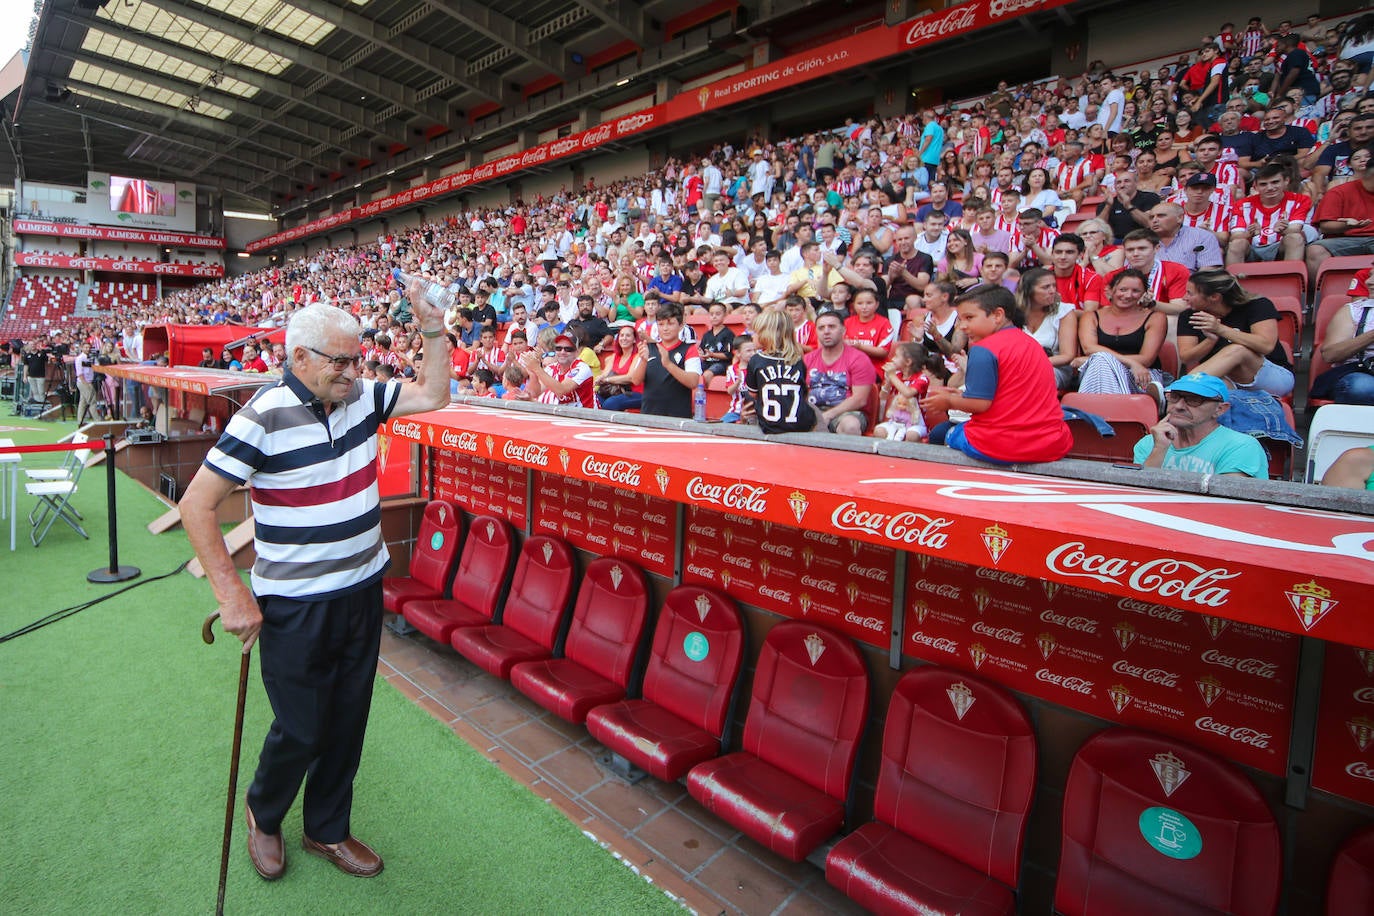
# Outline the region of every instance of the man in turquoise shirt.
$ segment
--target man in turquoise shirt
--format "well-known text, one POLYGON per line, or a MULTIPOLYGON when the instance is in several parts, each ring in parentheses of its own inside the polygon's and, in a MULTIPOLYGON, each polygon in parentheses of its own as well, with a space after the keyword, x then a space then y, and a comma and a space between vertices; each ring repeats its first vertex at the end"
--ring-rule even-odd
POLYGON ((1134 462, 1145 466, 1207 474, 1240 475, 1261 479, 1268 478, 1268 460, 1263 448, 1255 438, 1219 425, 1219 418, 1229 407, 1230 393, 1225 382, 1217 377, 1194 372, 1177 380, 1166 389, 1167 415, 1134 445, 1134 462))

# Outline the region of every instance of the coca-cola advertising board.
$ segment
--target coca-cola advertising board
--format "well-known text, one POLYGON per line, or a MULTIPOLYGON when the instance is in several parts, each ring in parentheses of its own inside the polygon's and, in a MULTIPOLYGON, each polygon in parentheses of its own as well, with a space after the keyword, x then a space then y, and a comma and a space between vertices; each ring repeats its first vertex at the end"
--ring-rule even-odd
POLYGON ((412 495, 416 492, 412 469, 412 454, 415 449, 411 442, 391 436, 381 429, 377 439, 377 470, 379 493, 382 498, 412 495))
POLYGON ((1326 646, 1312 776, 1313 787, 1369 805, 1374 805, 1374 651, 1331 643, 1326 646))
POLYGON ((913 556, 908 568, 904 653, 928 661, 976 671, 1012 689, 1115 722, 1155 730, 1208 748, 1228 758, 1281 776, 1286 771, 1299 640, 1290 634, 1129 598, 925 556, 913 556))
POLYGON ((633 562, 648 572, 672 579, 677 548, 676 507, 666 499, 549 473, 536 473, 532 525, 534 532, 563 538, 574 546, 600 556, 614 556, 633 562))
POLYGON ((17 251, 14 255, 16 264, 23 267, 103 271, 136 275, 163 275, 185 277, 216 278, 224 276, 225 270, 221 264, 186 264, 63 255, 43 254, 33 252, 17 251))
POLYGON ((435 496, 449 500, 474 514, 488 514, 507 520, 519 530, 525 527, 528 501, 525 471, 519 468, 478 456, 454 452, 436 450, 433 456, 435 472, 435 496))
POLYGON ((896 551, 890 549, 745 516, 688 506, 684 536, 683 582, 708 584, 744 603, 791 618, 817 621, 862 642, 886 649, 890 643, 896 551))

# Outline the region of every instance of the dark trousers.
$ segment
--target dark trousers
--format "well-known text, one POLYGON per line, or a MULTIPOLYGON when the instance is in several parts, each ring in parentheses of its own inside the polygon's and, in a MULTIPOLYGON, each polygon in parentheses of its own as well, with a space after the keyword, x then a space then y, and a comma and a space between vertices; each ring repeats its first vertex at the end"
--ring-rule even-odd
POLYGON ((264 743, 247 800, 261 831, 277 833, 304 780, 304 833, 319 843, 338 843, 349 838, 353 784, 362 750, 378 660, 382 612, 381 581, 353 592, 319 602, 272 597, 259 599, 264 619, 258 643, 262 677, 275 717, 264 743))

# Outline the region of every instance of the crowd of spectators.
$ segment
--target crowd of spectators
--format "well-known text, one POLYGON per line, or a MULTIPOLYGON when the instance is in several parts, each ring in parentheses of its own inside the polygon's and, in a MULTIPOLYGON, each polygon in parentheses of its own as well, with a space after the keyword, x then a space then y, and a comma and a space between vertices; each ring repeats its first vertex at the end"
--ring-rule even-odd
MULTIPOLYGON (((1374 254, 1374 95, 1369 93, 1374 14, 1360 15, 1331 30, 1318 21, 1224 24, 1194 52, 1156 70, 1117 75, 1097 63, 1079 77, 998 89, 975 103, 870 119, 787 139, 756 136, 667 160, 646 174, 496 207, 468 210, 354 246, 328 248, 280 266, 198 287, 73 328, 73 340, 120 349, 119 330, 163 321, 281 326, 301 304, 325 300, 357 313, 366 329, 364 373, 409 377, 419 371, 420 340, 394 270, 423 276, 454 293, 449 316, 454 391, 691 416, 694 389, 723 377, 732 396, 730 419, 754 415, 743 378, 752 353, 745 338, 760 314, 777 309, 790 318, 821 427, 845 434, 867 431, 869 394, 878 386, 898 405, 881 430, 895 437, 932 430, 944 416, 921 417, 914 385, 961 384, 970 345, 954 305, 961 295, 997 287, 1015 291, 1016 309, 1006 317, 1042 345, 1060 390, 1151 392, 1164 405, 1160 347, 1177 333, 1185 366, 1282 397, 1293 389, 1292 365, 1276 344, 1274 306, 1196 272, 1248 260, 1304 260, 1313 273, 1329 255, 1374 254)), ((1374 404, 1366 386, 1351 385, 1340 398, 1374 404)), ((1374 358, 1369 342, 1345 355, 1347 362, 1374 358)))

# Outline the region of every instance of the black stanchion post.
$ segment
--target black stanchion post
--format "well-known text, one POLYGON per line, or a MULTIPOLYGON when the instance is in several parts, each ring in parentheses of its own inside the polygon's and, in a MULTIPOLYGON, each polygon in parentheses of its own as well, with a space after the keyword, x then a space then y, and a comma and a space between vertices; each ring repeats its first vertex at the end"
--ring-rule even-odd
POLYGON ((105 462, 107 473, 107 503, 109 562, 108 568, 98 568, 87 574, 88 582, 99 584, 111 584, 130 580, 141 575, 141 569, 131 566, 120 566, 118 559, 117 513, 116 502, 116 479, 114 435, 111 431, 104 436, 105 462))

